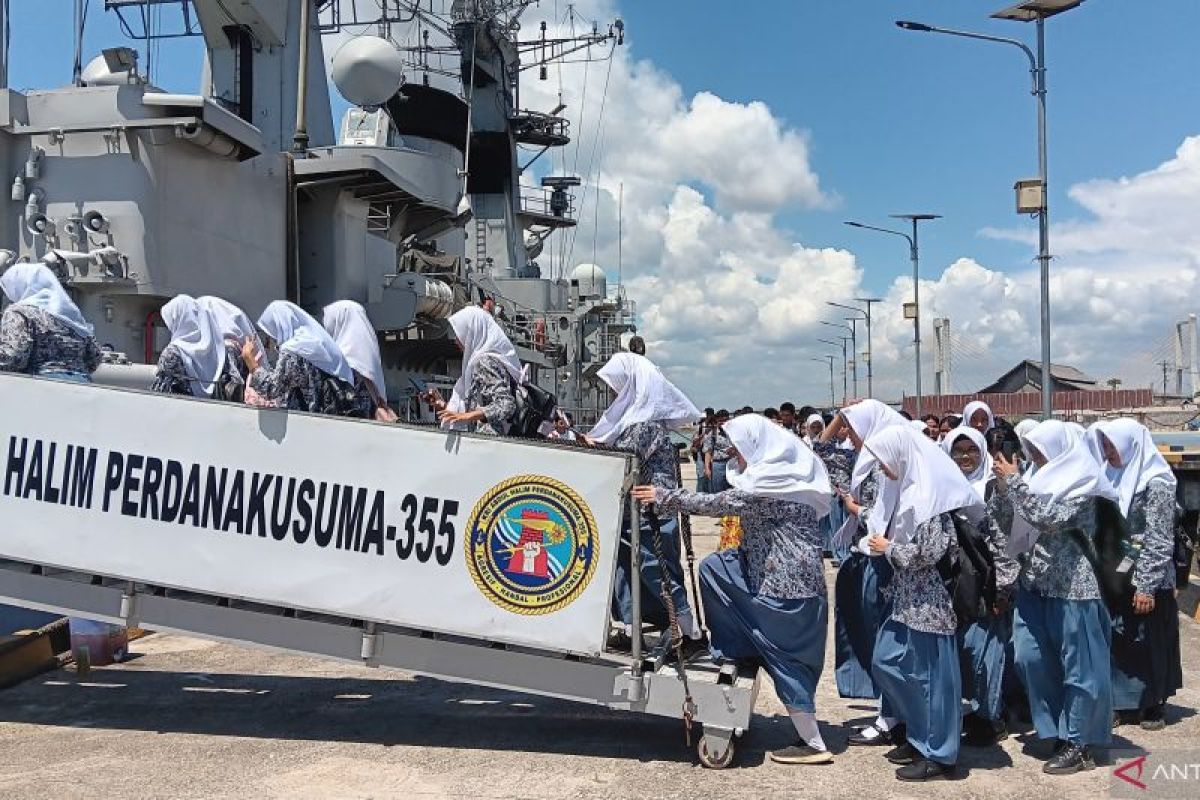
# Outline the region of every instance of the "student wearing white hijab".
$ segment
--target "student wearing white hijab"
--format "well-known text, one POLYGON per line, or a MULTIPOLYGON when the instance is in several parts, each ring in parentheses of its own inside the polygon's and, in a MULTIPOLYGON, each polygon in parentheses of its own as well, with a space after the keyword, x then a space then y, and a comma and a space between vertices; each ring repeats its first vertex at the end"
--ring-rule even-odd
POLYGON ((989 405, 981 401, 973 401, 964 408, 962 416, 962 425, 973 428, 986 436, 988 432, 996 426, 994 415, 989 405))
MULTIPOLYGON (((677 452, 670 439, 670 432, 692 424, 703 415, 687 397, 668 380, 655 365, 643 356, 627 352, 616 353, 597 374, 617 394, 615 399, 585 439, 589 443, 602 444, 637 455, 640 468, 639 483, 668 491, 678 488, 677 452)), ((688 640, 689 649, 696 647, 702 635, 694 617, 685 587, 680 547, 677 514, 666 514, 659 519, 659 530, 663 551, 662 563, 653 544, 653 526, 649 514, 643 514, 639 531, 642 591, 641 600, 643 621, 665 630, 669 623, 667 611, 661 600, 662 581, 667 581, 681 631, 688 640)), ((634 635, 631 587, 631 519, 626 517, 623 523, 614 593, 614 615, 624 626, 615 646, 626 646, 628 638, 634 635)))
POLYGON ((1117 489, 1120 507, 1126 518, 1137 554, 1132 576, 1133 594, 1130 604, 1114 610, 1113 653, 1113 697, 1119 723, 1136 724, 1147 730, 1159 730, 1165 726, 1164 709, 1166 701, 1182 686, 1182 677, 1175 567, 1173 558, 1176 508, 1176 477, 1154 443, 1148 428, 1128 418, 1098 423, 1088 434, 1109 478, 1117 489))
POLYGON ((872 676, 902 724, 905 739, 885 756, 900 767, 895 774, 900 781, 920 782, 951 777, 956 767, 960 747, 962 679, 958 660, 957 625, 952 599, 937 569, 938 562, 955 551, 957 538, 952 512, 982 507, 982 501, 961 472, 928 437, 908 426, 891 426, 868 439, 864 446, 873 452, 886 476, 896 486, 896 499, 883 533, 872 534, 868 540, 871 551, 887 558, 896 571, 889 588, 893 601, 888 618, 880 629, 873 653, 872 676))
POLYGON ((255 325, 248 315, 237 306, 219 297, 213 296, 202 296, 195 299, 202 311, 208 315, 225 344, 229 361, 235 365, 244 381, 248 376, 241 355, 243 345, 248 339, 252 342, 259 357, 263 358, 266 352, 255 325))
POLYGON ((267 403, 317 413, 327 410, 324 396, 330 378, 340 395, 353 397, 353 372, 337 345, 321 325, 310 315, 294 304, 286 301, 274 301, 263 311, 257 326, 268 336, 268 343, 278 351, 274 367, 264 367, 252 341, 244 341, 242 355, 250 374, 249 385, 267 403))
POLYGON ((991 553, 995 570, 996 592, 994 604, 986 618, 959 620, 958 634, 962 664, 964 697, 973 709, 963 720, 964 744, 979 747, 988 746, 1007 736, 1003 695, 1004 676, 1008 663, 1007 650, 1012 628, 1011 600, 1019 573, 1019 565, 1008 553, 1007 530, 1011 528, 1011 505, 995 490, 992 458, 983 435, 973 427, 962 426, 950 432, 941 445, 971 484, 979 499, 986 504, 986 512, 976 523, 976 527, 991 553))
POLYGON ((355 391, 359 398, 358 402, 377 420, 393 422, 399 418, 387 405, 386 386, 377 334, 363 307, 354 301, 342 300, 326 306, 323 312, 323 325, 341 349, 354 374, 355 391))
POLYGON ((1022 460, 1020 466, 1020 472, 1024 475, 1028 476, 1035 467, 1031 459, 1029 451, 1026 445, 1026 441, 1025 437, 1040 423, 1036 420, 1030 419, 1023 419, 1014 426, 1014 430, 1021 444, 1021 452, 1022 460))
POLYGON ((662 513, 680 512, 715 517, 732 515, 740 517, 743 538, 738 548, 709 555, 702 563, 698 574, 715 658, 761 659, 799 734, 798 743, 769 754, 777 762, 792 764, 825 764, 834 760, 821 736, 815 716, 815 691, 824 663, 828 610, 818 520, 828 512, 833 497, 828 475, 821 461, 792 433, 757 414, 745 414, 723 426, 733 445, 735 465, 728 477, 733 488, 713 495, 647 485, 634 488, 634 499, 655 503, 662 513))
POLYGON ((518 411, 516 392, 523 375, 523 368, 513 345, 490 313, 476 306, 468 306, 454 313, 448 320, 459 347, 463 350, 461 375, 455 385, 449 401, 444 401, 436 391, 428 396, 445 430, 467 430, 490 435, 506 435, 518 411))
POLYGON ((839 556, 840 564, 835 586, 835 678, 839 696, 846 698, 873 699, 881 702, 880 713, 875 721, 850 737, 850 745, 876 746, 893 743, 892 731, 897 723, 887 698, 882 698, 871 676, 871 661, 878 630, 889 613, 890 601, 883 589, 892 578, 892 567, 886 559, 869 555, 858 546, 868 534, 868 521, 875 518, 878 505, 880 518, 886 520, 892 490, 873 457, 862 450, 864 440, 889 427, 907 425, 907 420, 896 411, 876 400, 863 400, 841 410, 825 429, 814 449, 824 462, 847 514, 845 522, 832 536, 831 549, 839 556), (849 450, 834 444, 843 434, 851 445, 849 450), (881 488, 887 494, 880 498, 881 488))
POLYGON ((211 316, 202 310, 195 299, 188 295, 179 295, 164 305, 160 311, 160 316, 171 334, 171 340, 160 355, 152 390, 160 393, 209 398, 217 397, 222 378, 228 373, 236 376, 237 382, 241 381, 235 366, 228 363, 225 343, 211 316))
POLYGON ((812 413, 806 420, 804 424, 804 437, 805 441, 812 445, 819 441, 825 428, 825 421, 821 414, 817 413, 812 413))
POLYGON ((88 383, 101 360, 101 353, 94 337, 93 329, 67 294, 52 271, 42 264, 20 263, 11 266, 0 277, 0 287, 9 303, 0 319, 0 371, 24 373, 74 382, 88 383))
POLYGON ((1092 748, 1109 744, 1112 722, 1111 621, 1095 571, 1076 536, 1095 538, 1101 518, 1100 503, 1115 503, 1119 496, 1084 442, 1079 441, 1062 421, 1048 419, 1023 437, 1037 470, 1029 478, 1021 477, 1015 464, 1000 456, 996 461, 997 489, 1011 500, 1016 514, 1010 548, 1022 563, 1013 638, 1017 670, 1028 693, 1032 717, 1039 738, 1053 743, 1053 754, 1042 770, 1048 774, 1069 774, 1094 767, 1092 748))

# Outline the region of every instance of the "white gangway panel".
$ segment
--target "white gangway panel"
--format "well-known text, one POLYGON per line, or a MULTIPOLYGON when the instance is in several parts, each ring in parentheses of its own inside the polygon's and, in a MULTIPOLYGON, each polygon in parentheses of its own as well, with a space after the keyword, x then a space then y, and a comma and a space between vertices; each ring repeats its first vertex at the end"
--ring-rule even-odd
POLYGON ((623 499, 633 460, 619 454, 270 410, 10 375, 0 377, 0 558, 263 604, 583 656, 597 656, 604 650, 623 499))

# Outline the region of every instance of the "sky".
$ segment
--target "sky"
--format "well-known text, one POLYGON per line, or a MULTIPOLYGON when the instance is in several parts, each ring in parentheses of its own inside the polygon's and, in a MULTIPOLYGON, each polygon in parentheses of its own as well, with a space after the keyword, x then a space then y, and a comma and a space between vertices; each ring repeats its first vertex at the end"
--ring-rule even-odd
MULTIPOLYGON (((988 18, 1003 4, 990 0, 761 0, 736 7, 714 0, 579 0, 574 7, 583 19, 624 19, 628 37, 611 62, 553 68, 546 83, 527 71, 523 105, 547 111, 563 94, 578 142, 548 166, 587 174, 574 247, 551 241, 549 250, 568 267, 594 259, 615 279, 617 268, 617 196, 623 194, 622 274, 653 357, 700 405, 768 405, 828 400, 827 338, 843 315, 825 304, 868 295, 881 298, 874 322, 875 394, 891 401, 913 391, 912 327, 900 309, 913 292, 907 245, 902 239, 845 227, 845 219, 888 227, 892 213, 926 212, 944 215, 921 229, 921 285, 926 391, 932 386, 932 318, 951 319, 951 389, 975 391, 1024 358, 1038 358, 1037 220, 1016 214, 1012 184, 1036 173, 1036 111, 1026 59, 1016 48, 897 29, 897 18, 1033 40, 1034 26, 988 18)), ((1053 361, 1139 387, 1159 378, 1174 322, 1196 310, 1200 276, 1200 56, 1200 4, 1192 0, 1088 0, 1082 7, 1048 22, 1053 361)), ((59 85, 70 80, 70 0, 14 3, 14 36, 10 84, 16 88, 59 85)), ((166 43, 158 58, 155 83, 172 90, 196 91, 200 51, 195 40, 166 43)), ((86 56, 120 39, 115 21, 92 0, 86 56)), ((523 19, 527 33, 542 19, 562 31, 566 0, 544 0, 523 19)), ((840 350, 835 390, 841 399, 840 350)))

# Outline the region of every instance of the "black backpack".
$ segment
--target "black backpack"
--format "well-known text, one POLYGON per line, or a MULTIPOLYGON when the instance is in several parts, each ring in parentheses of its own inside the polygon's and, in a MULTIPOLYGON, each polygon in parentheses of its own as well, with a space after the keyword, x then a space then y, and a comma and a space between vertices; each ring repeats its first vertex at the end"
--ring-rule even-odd
POLYGON ((1118 505, 1108 498, 1096 497, 1096 534, 1093 540, 1083 530, 1073 529, 1066 532, 1074 541, 1093 568, 1103 599, 1110 610, 1123 611, 1129 608, 1134 591, 1132 582, 1136 557, 1128 525, 1118 505))
POLYGON ((944 586, 952 601, 954 611, 959 623, 981 620, 987 618, 996 602, 996 574, 993 556, 985 536, 961 510, 951 513, 955 528, 957 547, 948 549, 936 566, 944 586))
POLYGON ((508 431, 510 436, 525 438, 541 438, 541 428, 551 421, 557 407, 557 400, 555 395, 532 383, 526 382, 516 386, 515 394, 517 406, 517 412, 508 431))
POLYGON ((1195 555, 1195 531, 1189 531, 1185 524, 1185 517, 1182 509, 1177 503, 1175 515, 1173 561, 1176 577, 1176 589, 1186 589, 1189 585, 1192 566, 1195 555))

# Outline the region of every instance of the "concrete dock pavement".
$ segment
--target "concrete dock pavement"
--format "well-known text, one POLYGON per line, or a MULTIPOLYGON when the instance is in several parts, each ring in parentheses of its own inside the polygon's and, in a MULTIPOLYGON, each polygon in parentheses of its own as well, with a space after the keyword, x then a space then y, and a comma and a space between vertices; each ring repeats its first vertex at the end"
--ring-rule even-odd
MULTIPOLYGON (((611 712, 601 708, 435 680, 393 670, 375 669, 244 648, 176 635, 156 634, 132 643, 133 659, 121 665, 95 669, 84 679, 68 669, 44 674, 0 694, 0 798, 77 798, 451 798, 747 798, 1054 798, 1094 800, 1108 796, 1113 764, 1070 777, 1045 777, 1025 731, 990 749, 963 749, 959 780, 922 785, 900 784, 879 748, 846 748, 851 723, 865 723, 875 716, 870 703, 838 699, 834 685, 832 641, 819 689, 818 719, 837 760, 829 766, 791 767, 771 763, 764 754, 793 740, 794 731, 765 676, 752 727, 741 741, 737 768, 709 771, 695 764, 693 748, 685 747, 682 722, 611 712)), ((1200 762, 1200 689, 1194 679, 1200 664, 1200 624, 1181 615, 1185 686, 1168 707, 1168 728, 1155 733, 1122 726, 1115 733, 1115 746, 1124 752, 1195 748, 1200 762)), ((711 552, 719 541, 715 521, 696 519, 695 529, 698 554, 711 552)))

